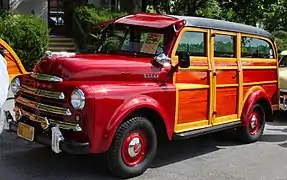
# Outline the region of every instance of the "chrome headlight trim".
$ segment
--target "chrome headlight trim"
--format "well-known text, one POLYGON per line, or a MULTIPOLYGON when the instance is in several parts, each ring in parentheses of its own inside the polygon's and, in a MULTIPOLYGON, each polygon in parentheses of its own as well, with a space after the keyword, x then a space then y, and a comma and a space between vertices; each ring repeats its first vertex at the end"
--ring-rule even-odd
POLYGON ((11 90, 15 96, 16 94, 17 96, 17 94, 19 91, 21 86, 20 79, 17 77, 15 77, 11 82, 10 86, 11 90))
POLYGON ((81 89, 77 88, 72 92, 71 97, 71 105, 77 110, 82 110, 84 108, 85 104, 85 95, 84 93, 81 89))

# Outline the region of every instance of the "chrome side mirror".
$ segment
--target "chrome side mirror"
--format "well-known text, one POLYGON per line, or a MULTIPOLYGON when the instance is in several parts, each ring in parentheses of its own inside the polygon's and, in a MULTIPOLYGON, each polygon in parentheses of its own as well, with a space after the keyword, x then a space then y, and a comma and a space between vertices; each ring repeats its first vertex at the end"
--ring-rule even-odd
POLYGON ((169 64, 171 64, 171 58, 170 58, 163 53, 161 53, 159 54, 154 57, 154 61, 163 66, 168 63, 169 64))

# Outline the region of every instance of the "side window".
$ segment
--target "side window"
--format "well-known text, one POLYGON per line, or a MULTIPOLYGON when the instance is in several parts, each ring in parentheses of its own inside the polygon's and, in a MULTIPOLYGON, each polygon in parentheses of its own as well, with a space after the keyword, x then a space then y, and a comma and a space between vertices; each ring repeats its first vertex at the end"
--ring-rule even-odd
POLYGON ((221 57, 232 58, 236 57, 236 37, 234 36, 226 35, 222 35, 216 34, 214 40, 214 57, 221 57))
POLYGON ((242 49, 241 56, 244 58, 258 58, 273 59, 274 57, 274 53, 272 47, 269 42, 256 38, 246 37, 242 37, 242 49))
POLYGON ((182 37, 178 46, 176 53, 177 56, 179 52, 189 52, 190 54, 190 56, 198 56, 205 57, 207 56, 206 49, 206 33, 202 32, 185 32, 182 37))

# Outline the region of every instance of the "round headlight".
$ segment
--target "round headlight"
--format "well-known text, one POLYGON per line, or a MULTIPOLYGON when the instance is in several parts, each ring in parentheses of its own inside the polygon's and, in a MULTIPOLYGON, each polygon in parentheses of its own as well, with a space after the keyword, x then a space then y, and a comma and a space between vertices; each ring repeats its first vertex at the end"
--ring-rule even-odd
POLYGON ((18 79, 17 77, 13 79, 10 86, 11 88, 11 90, 15 96, 19 91, 20 89, 20 82, 19 77, 18 79))
POLYGON ((71 103, 73 107, 77 110, 82 110, 84 108, 85 104, 85 96, 82 90, 78 89, 76 89, 72 92, 71 97, 71 103))

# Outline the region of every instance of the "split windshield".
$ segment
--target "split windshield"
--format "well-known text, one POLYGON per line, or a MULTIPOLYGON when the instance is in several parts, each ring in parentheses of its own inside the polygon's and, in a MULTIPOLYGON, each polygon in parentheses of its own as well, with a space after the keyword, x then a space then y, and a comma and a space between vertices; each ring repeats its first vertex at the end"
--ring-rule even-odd
POLYGON ((155 55, 164 52, 166 44, 163 42, 167 42, 163 29, 148 28, 144 27, 137 26, 133 26, 118 24, 114 24, 107 27, 107 28, 103 33, 102 41, 99 47, 98 52, 117 53, 121 53, 119 52, 138 54, 155 55))

